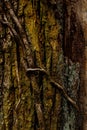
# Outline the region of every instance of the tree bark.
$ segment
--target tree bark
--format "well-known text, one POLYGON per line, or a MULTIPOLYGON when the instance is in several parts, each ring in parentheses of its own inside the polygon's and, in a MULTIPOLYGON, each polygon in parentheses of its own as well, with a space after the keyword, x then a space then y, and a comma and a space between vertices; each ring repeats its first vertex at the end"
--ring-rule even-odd
POLYGON ((66 56, 74 62, 79 62, 80 68, 80 81, 78 97, 78 102, 80 109, 77 119, 77 125, 79 130, 86 130, 87 128, 87 118, 86 113, 87 109, 86 102, 87 97, 86 90, 87 92, 86 83, 86 54, 87 56, 86 49, 86 42, 87 36, 86 37, 87 28, 86 30, 87 21, 86 14, 87 6, 86 8, 87 3, 86 0, 76 1, 75 0, 71 2, 67 1, 65 1, 65 11, 66 9, 65 18, 65 28, 64 45, 64 52, 65 56, 66 56))
POLYGON ((84 114, 84 122, 82 127, 78 125, 77 129, 76 127, 77 123, 76 122, 77 116, 79 116, 78 111, 79 110, 78 106, 79 104, 81 113, 83 113, 83 108, 86 109, 86 100, 82 96, 81 91, 82 89, 84 93, 84 87, 86 90, 86 74, 84 74, 85 70, 86 63, 82 64, 85 61, 84 56, 86 57, 86 49, 84 45, 84 40, 86 40, 86 33, 82 33, 86 25, 82 23, 79 13, 79 9, 78 6, 82 8, 84 7, 78 2, 72 2, 60 0, 59 1, 53 0, 46 1, 46 0, 9 0, 2 0, 0 8, 0 71, 0 123, 0 129, 3 130, 74 130, 81 129, 85 130, 86 126, 85 111, 84 114), (82 109, 80 103, 83 98, 84 100, 84 105, 82 109), (80 100, 79 102, 78 98, 78 92, 80 89, 80 100), (81 70, 79 79, 79 65, 81 70), (79 80, 81 79, 80 87, 79 89, 79 80), (82 55, 79 55, 81 51, 82 55), (83 90, 82 88, 83 84, 84 86, 83 90))

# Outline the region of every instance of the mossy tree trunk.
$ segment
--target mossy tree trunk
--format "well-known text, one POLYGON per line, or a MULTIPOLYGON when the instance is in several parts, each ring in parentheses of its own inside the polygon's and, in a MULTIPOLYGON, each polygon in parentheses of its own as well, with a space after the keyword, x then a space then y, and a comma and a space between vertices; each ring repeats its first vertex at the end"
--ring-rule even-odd
MULTIPOLYGON (((70 43, 73 42, 73 38, 74 34, 70 34, 73 30, 73 26, 76 21, 72 21, 73 16, 74 12, 71 9, 71 2, 68 6, 66 1, 58 0, 60 1, 52 0, 17 0, 2 0, 0 3, 0 64, 0 101, 1 99, 0 106, 0 129, 3 130, 69 130, 76 130, 76 114, 78 107, 76 103, 77 101, 77 94, 79 82, 79 66, 80 60, 78 64, 74 58, 76 58, 72 55, 77 54, 74 50, 71 54, 72 49, 70 43), (66 7, 66 12, 64 13, 63 7, 66 7), (67 15, 72 16, 67 18, 67 15), (70 40, 72 35, 72 42, 70 40), (68 51, 66 49, 68 45, 68 51), (71 11, 71 15, 67 14, 70 13, 71 11), (62 115, 64 118, 63 120, 62 115)), ((79 36, 81 35, 76 33, 75 36, 79 36)), ((78 25, 78 28, 81 29, 78 25)))

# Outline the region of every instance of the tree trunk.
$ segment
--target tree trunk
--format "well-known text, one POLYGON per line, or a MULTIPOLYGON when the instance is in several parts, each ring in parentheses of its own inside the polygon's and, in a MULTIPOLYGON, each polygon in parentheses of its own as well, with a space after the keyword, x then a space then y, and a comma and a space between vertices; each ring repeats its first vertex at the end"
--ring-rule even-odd
MULTIPOLYGON (((82 64, 85 61, 84 56, 86 57, 86 48, 84 42, 86 39, 85 21, 83 25, 82 20, 79 14, 79 8, 77 8, 77 5, 82 8, 85 5, 80 5, 80 2, 71 2, 60 0, 59 1, 53 0, 45 1, 47 0, 11 0, 3 0, 0 4, 1 5, 0 10, 0 129, 3 130, 74 130, 81 129, 82 130, 81 126, 76 127, 76 120, 79 116, 78 111, 78 105, 83 98, 84 100, 84 108, 86 108, 86 102, 85 97, 82 97, 81 90, 83 90, 83 94, 86 87, 86 74, 84 74, 85 70, 86 63, 82 64), (80 102, 78 97, 78 92, 80 90, 80 102), (79 65, 81 69, 79 78, 79 65), (83 35, 83 30, 85 30, 85 32, 83 35), (80 89, 79 87, 79 80, 80 82, 80 89), (84 85, 84 88, 81 87, 84 85), (82 55, 79 54, 82 53, 82 55)), ((84 113, 84 117, 83 130, 86 130, 86 121, 85 117, 86 113, 84 113)), ((83 112, 83 109, 80 104, 80 111, 83 112)))
POLYGON ((84 83, 81 84, 80 95, 81 99, 80 97, 81 107, 81 109, 83 117, 83 126, 82 124, 83 128, 81 129, 86 130, 87 128, 87 31, 86 27, 87 23, 87 8, 86 4, 87 6, 87 1, 85 0, 82 1, 78 3, 81 3, 79 4, 81 9, 82 10, 78 9, 80 22, 81 24, 84 36, 83 38, 84 40, 83 45, 84 43, 84 51, 83 58, 84 56, 83 60, 83 64, 81 60, 81 65, 82 63, 84 67, 82 68, 83 72, 82 70, 83 73, 81 74, 82 76, 82 82, 84 83), (81 15, 80 13, 81 11, 81 15))
POLYGON ((14 130, 18 129, 23 130, 35 130, 33 129, 40 130, 44 129, 57 130, 60 126, 60 118, 59 113, 60 115, 61 101, 61 95, 58 89, 53 85, 51 85, 50 80, 54 79, 53 80, 62 84, 62 75, 61 77, 63 67, 60 68, 60 72, 56 69, 60 66, 58 66, 58 59, 60 54, 62 54, 61 44, 58 41, 58 36, 60 33, 60 26, 58 22, 55 17, 55 14, 53 8, 57 6, 54 2, 53 4, 42 1, 26 1, 20 0, 19 2, 13 1, 11 3, 3 1, 2 5, 6 7, 4 11, 3 10, 4 16, 4 21, 1 21, 2 25, 4 25, 1 32, 2 46, 1 51, 1 68, 2 76, 1 78, 2 82, 1 86, 3 91, 1 95, 2 101, 1 108, 2 106, 1 112, 2 118, 0 128, 2 130, 14 130), (45 69, 48 74, 44 74, 44 73, 39 71, 33 72, 31 70, 34 68, 45 69), (27 70, 30 68, 31 71, 27 70), (51 8, 48 7, 51 6, 51 8), (2 37, 3 34, 3 39, 2 37), (3 94, 3 99, 2 97, 3 94))
POLYGON ((80 109, 79 114, 77 120, 78 123, 77 124, 79 130, 86 130, 87 128, 87 112, 86 114, 87 108, 86 104, 87 98, 87 92, 86 83, 87 79, 86 72, 87 52, 86 47, 87 35, 86 37, 87 31, 86 27, 87 23, 86 13, 87 8, 87 4, 86 0, 76 1, 75 0, 71 2, 67 1, 65 1, 65 11, 66 9, 65 18, 65 28, 64 45, 64 54, 74 62, 79 62, 80 68, 80 81, 78 97, 78 102, 80 109))

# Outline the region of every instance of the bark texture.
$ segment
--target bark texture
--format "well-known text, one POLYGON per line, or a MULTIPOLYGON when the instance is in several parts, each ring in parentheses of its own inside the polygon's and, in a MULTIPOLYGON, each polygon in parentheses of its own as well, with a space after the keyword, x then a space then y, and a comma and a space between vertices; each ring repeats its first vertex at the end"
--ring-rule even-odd
POLYGON ((87 110, 86 101, 87 97, 86 90, 87 92, 86 81, 87 81, 86 76, 86 64, 87 60, 86 56, 87 56, 86 46, 87 36, 86 37, 87 31, 86 27, 87 23, 87 17, 86 19, 87 13, 87 2, 86 0, 76 1, 77 0, 72 1, 68 1, 66 0, 65 2, 65 6, 64 6, 66 11, 65 16, 65 25, 64 30, 65 28, 64 45, 64 51, 65 55, 69 58, 74 62, 79 62, 80 68, 80 83, 78 97, 78 101, 80 109, 80 111, 77 119, 78 121, 78 129, 82 130, 86 130, 87 128, 87 116, 86 112, 87 110))
POLYGON ((56 19, 54 11, 54 5, 56 7, 55 1, 50 2, 40 1, 36 1, 20 0, 18 1, 12 1, 10 4, 9 1, 2 1, 2 6, 5 6, 5 8, 1 15, 1 45, 2 45, 0 54, 1 54, 0 62, 2 72, 1 77, 1 91, 2 89, 1 98, 2 102, 1 103, 1 118, 0 116, 1 122, 0 129, 3 130, 35 130, 33 129, 40 130, 46 130, 44 129, 56 130, 60 128, 60 117, 61 99, 61 95, 59 91, 49 82, 49 77, 44 75, 43 73, 37 72, 31 72, 33 73, 27 72, 26 74, 26 68, 44 68, 54 81, 62 84, 62 78, 61 76, 63 67, 59 67, 60 64, 58 62, 59 57, 62 53, 61 45, 58 41, 58 36, 60 33, 60 25, 56 19), (58 66, 60 69, 58 72, 58 66))
MULTIPOLYGON (((2 0, 0 3, 0 66, 0 129, 3 130, 74 130, 80 129, 82 130, 82 126, 76 127, 77 123, 76 123, 78 107, 77 104, 79 105, 78 101, 78 90, 85 92, 84 89, 86 89, 86 77, 86 73, 84 74, 86 66, 86 62, 83 64, 84 61, 86 61, 86 49, 85 45, 86 37, 86 28, 85 30, 86 23, 84 18, 84 22, 80 21, 82 20, 79 13, 79 8, 83 9, 84 5, 77 1, 59 0, 22 0, 2 0), (79 79, 79 65, 81 70, 79 79), (80 88, 79 86, 79 82, 80 80, 80 88), (83 34, 83 29, 85 31, 83 34), (84 86, 84 88, 81 87, 84 86)), ((86 130, 86 100, 85 95, 80 93, 81 97, 80 101, 84 101, 84 106, 80 106, 81 114, 83 114, 83 107, 84 109, 84 116, 83 130, 86 130)))

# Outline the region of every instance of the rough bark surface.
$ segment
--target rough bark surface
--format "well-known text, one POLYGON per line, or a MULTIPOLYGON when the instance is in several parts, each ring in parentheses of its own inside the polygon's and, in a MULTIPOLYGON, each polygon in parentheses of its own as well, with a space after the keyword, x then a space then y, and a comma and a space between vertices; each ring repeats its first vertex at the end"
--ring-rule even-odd
POLYGON ((77 124, 79 130, 86 130, 87 128, 87 96, 87 91, 86 80, 87 82, 86 70, 87 54, 86 47, 87 35, 86 37, 87 31, 86 27, 87 23, 87 17, 86 19, 87 13, 87 2, 86 0, 82 0, 78 1, 75 0, 71 2, 66 0, 65 3, 65 11, 66 9, 65 18, 65 25, 64 30, 65 28, 64 45, 64 54, 74 62, 79 62, 80 68, 80 81, 78 97, 78 101, 80 109, 79 114, 77 120, 78 123, 77 124))
POLYGON ((78 130, 76 129, 86 130, 86 97, 84 94, 86 87, 86 73, 84 73, 86 69, 86 49, 85 45, 86 41, 86 23, 85 18, 87 14, 83 13, 87 11, 83 9, 86 2, 85 0, 83 4, 77 1, 59 0, 17 0, 2 0, 0 3, 0 130, 78 130), (82 118, 81 114, 84 115, 84 124, 80 119, 82 127, 76 123, 78 106, 77 107, 77 103, 80 107, 81 112, 80 117, 82 118), (80 102, 78 99, 78 94, 77 96, 79 90, 83 92, 80 97, 80 102), (84 22, 82 22, 82 18, 80 16, 80 6, 82 10, 82 15, 84 22), (80 80, 79 78, 79 65, 80 66, 80 80), (84 99, 84 102, 82 106, 80 104, 84 99), (79 79, 80 81, 80 86, 79 85, 79 79), (84 108, 84 113, 82 112, 84 108))
POLYGON ((58 36, 60 32, 60 25, 56 19, 54 11, 54 6, 56 7, 55 1, 51 1, 55 3, 53 3, 42 1, 22 0, 17 1, 11 1, 11 4, 9 4, 9 1, 2 1, 2 6, 5 6, 5 8, 1 15, 1 45, 2 45, 0 53, 1 84, 1 88, 2 92, 0 97, 2 101, 1 104, 1 114, 0 118, 1 122, 0 129, 3 130, 40 130, 50 129, 51 130, 56 130, 60 128, 60 116, 61 100, 61 96, 60 92, 56 88, 51 85, 49 81, 49 77, 45 76, 39 72, 30 73, 26 74, 26 68, 44 68, 52 78, 56 82, 62 84, 62 80, 61 76, 63 67, 58 65, 59 56, 62 52, 61 45, 58 41, 58 36), (60 71, 59 73, 57 69, 59 67, 60 71))

